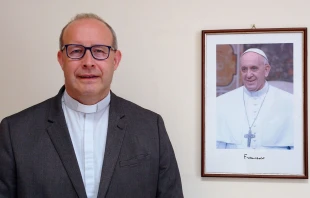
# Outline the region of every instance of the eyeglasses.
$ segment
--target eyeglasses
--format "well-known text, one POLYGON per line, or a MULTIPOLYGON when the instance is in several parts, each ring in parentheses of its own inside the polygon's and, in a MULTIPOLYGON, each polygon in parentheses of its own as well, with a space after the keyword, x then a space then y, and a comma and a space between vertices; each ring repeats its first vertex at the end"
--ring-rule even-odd
POLYGON ((108 58, 111 50, 113 51, 117 51, 112 46, 102 45, 95 45, 88 47, 78 44, 67 44, 62 47, 61 50, 62 52, 65 48, 66 49, 66 53, 69 58, 74 59, 79 59, 83 58, 86 52, 86 50, 90 50, 92 57, 97 60, 104 60, 108 58))

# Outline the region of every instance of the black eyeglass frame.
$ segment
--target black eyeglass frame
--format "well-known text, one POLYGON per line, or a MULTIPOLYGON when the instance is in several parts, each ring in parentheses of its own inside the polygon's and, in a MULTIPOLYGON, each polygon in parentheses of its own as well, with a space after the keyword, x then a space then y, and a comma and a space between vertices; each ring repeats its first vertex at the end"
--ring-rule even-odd
POLYGON ((61 47, 61 51, 64 51, 62 50, 66 49, 66 53, 67 57, 74 60, 78 60, 83 58, 87 50, 89 50, 93 58, 97 60, 104 60, 108 58, 109 58, 110 53, 111 49, 112 51, 116 51, 118 50, 112 47, 113 46, 103 45, 93 45, 89 47, 83 46, 85 45, 77 44, 66 44, 61 47), (85 47, 83 48, 85 49, 83 55, 79 58, 73 58, 68 55, 68 46, 73 46, 72 45, 85 47), (92 50, 93 47, 97 47, 100 46, 98 47, 102 46, 106 47, 110 50, 108 50, 108 55, 107 57, 103 59, 99 59, 94 56, 92 50))

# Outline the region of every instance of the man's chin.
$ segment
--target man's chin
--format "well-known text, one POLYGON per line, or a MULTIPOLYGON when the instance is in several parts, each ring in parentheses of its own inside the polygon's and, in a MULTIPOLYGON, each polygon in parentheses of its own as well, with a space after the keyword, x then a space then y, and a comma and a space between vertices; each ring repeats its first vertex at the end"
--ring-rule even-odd
POLYGON ((107 92, 110 90, 106 90, 108 91, 99 88, 97 87, 87 87, 87 88, 80 90, 80 94, 84 96, 93 97, 97 98, 98 96, 98 98, 105 97, 105 95, 107 95, 106 91, 107 92))
POLYGON ((251 92, 256 91, 257 91, 255 86, 245 86, 247 90, 251 92))
POLYGON ((97 90, 95 89, 82 89, 84 90, 80 90, 80 94, 86 96, 95 96, 99 94, 97 90))

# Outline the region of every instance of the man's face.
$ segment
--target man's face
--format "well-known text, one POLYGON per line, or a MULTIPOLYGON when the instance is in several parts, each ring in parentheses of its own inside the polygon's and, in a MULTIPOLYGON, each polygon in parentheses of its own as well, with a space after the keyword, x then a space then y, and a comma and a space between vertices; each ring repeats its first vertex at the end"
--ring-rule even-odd
POLYGON ((243 83, 245 87, 246 87, 248 91, 257 91, 263 88, 265 81, 265 79, 268 75, 270 70, 270 66, 266 64, 265 66, 264 61, 265 60, 262 56, 256 53, 252 52, 248 52, 241 57, 240 63, 240 67, 243 83))
MULTIPOLYGON (((61 66, 64 73, 66 90, 71 97, 84 104, 90 105, 96 103, 104 98, 108 94, 112 80, 113 74, 117 68, 121 58, 121 54, 120 51, 110 51, 110 54, 108 58, 104 60, 97 60, 92 57, 91 52, 87 49, 83 58, 76 60, 68 58, 65 50, 57 52, 58 61, 61 66)), ((106 45, 111 46, 113 39, 112 34, 106 25, 99 21, 94 19, 80 19, 69 24, 63 35, 63 44, 79 44, 88 47, 95 45, 106 45)))

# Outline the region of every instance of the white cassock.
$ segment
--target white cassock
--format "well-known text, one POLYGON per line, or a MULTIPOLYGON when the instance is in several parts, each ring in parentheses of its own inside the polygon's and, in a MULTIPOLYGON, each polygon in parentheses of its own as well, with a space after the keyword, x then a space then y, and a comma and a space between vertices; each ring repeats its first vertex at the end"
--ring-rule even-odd
POLYGON ((266 82, 263 88, 256 92, 250 92, 243 86, 235 90, 229 92, 218 97, 216 102, 217 122, 216 134, 217 142, 217 148, 230 149, 262 149, 266 148, 275 149, 293 149, 294 145, 293 116, 293 95, 287 92, 281 90, 270 85, 266 82), (251 127, 251 131, 254 137, 249 139, 245 137, 249 132, 250 125, 251 127), (250 140, 250 148, 248 146, 250 140))

